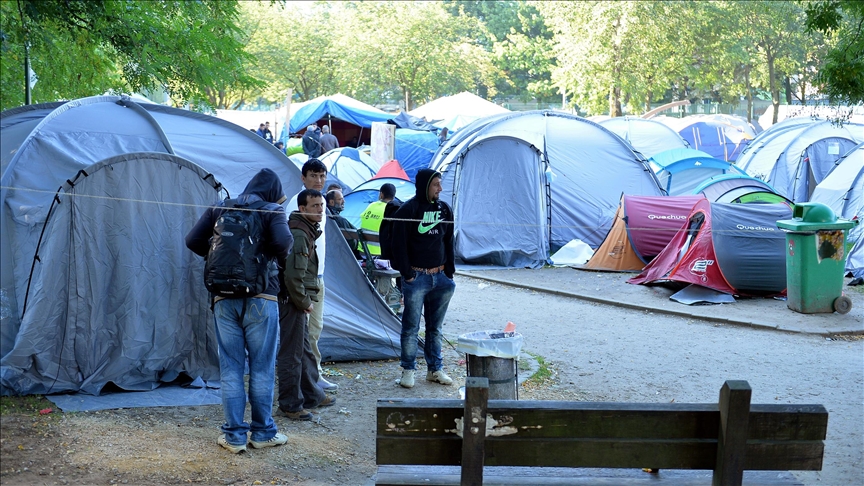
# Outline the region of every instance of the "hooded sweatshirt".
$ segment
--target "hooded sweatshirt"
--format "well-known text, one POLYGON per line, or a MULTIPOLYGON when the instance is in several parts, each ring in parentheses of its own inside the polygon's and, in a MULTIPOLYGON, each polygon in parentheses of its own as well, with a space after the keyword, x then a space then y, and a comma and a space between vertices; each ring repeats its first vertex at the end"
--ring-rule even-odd
MULTIPOLYGON (((281 262, 287 257, 293 244, 293 238, 289 230, 283 207, 280 205, 285 199, 280 179, 271 169, 262 169, 250 181, 244 190, 237 198, 239 203, 244 205, 262 201, 269 203, 261 208, 263 235, 265 241, 264 252, 266 257, 281 262)), ((225 210, 223 201, 219 206, 208 208, 185 238, 187 248, 202 257, 207 257, 214 227, 218 219, 225 210)), ((266 290, 257 296, 275 301, 280 288, 278 273, 270 276, 266 290)))
POLYGON ((428 189, 435 177, 441 178, 441 174, 431 169, 421 169, 416 175, 416 194, 399 208, 393 216, 395 220, 393 224, 391 265, 401 273, 402 277, 409 280, 415 277, 415 271, 412 267, 430 269, 444 265, 444 272, 447 277, 452 278, 455 268, 453 245, 454 220, 451 208, 441 200, 428 200, 428 189))

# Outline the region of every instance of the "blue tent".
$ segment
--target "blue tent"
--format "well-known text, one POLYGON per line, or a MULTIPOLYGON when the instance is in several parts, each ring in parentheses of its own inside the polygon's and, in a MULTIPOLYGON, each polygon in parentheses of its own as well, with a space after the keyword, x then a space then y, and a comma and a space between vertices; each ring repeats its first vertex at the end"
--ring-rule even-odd
POLYGON ((337 178, 343 183, 352 189, 357 186, 370 179, 376 174, 380 167, 369 155, 355 148, 347 147, 342 147, 329 151, 320 157, 321 162, 326 166, 329 173, 337 178))
MULTIPOLYGON (((184 237, 203 211, 227 195, 237 196, 252 176, 265 167, 276 171, 289 198, 303 187, 299 169, 275 147, 253 133, 218 118, 160 105, 135 102, 126 97, 100 96, 50 105, 25 106, 0 113, 0 139, 3 143, 2 184, 0 191, 0 296, 0 393, 26 394, 80 391, 97 395, 108 382, 126 390, 151 390, 182 375, 210 380, 219 377, 210 297, 203 284, 203 260, 185 248, 184 237)), ((325 225, 327 246, 325 327, 319 343, 324 361, 343 360, 391 359, 399 356, 399 322, 366 278, 334 223, 325 225)))
POLYGON ((679 125, 679 133, 694 149, 698 149, 708 153, 715 158, 732 162, 736 160, 739 154, 747 147, 752 137, 742 129, 733 125, 714 120, 707 120, 696 117, 685 117, 681 122, 691 122, 685 126, 679 125))
POLYGON ((717 159, 706 153, 698 150, 686 148, 678 148, 657 153, 649 159, 649 163, 656 174, 661 186, 672 196, 689 194, 704 181, 714 176, 729 173, 735 173, 746 175, 743 171, 726 161, 717 159))
POLYGON ((416 179, 416 174, 420 169, 428 167, 439 145, 438 136, 434 133, 427 131, 421 131, 397 128, 395 137, 396 141, 395 146, 395 158, 400 164, 412 181, 416 179))
POLYGON ((344 196, 345 200, 343 212, 340 214, 356 227, 360 227, 362 213, 367 207, 371 203, 378 200, 380 187, 386 183, 394 184, 396 188, 396 199, 404 202, 411 198, 415 195, 415 185, 411 182, 394 178, 382 178, 370 180, 362 184, 349 194, 344 196))
POLYGON ((292 134, 301 132, 308 126, 328 116, 365 128, 371 128, 373 122, 385 122, 394 116, 372 106, 341 94, 334 95, 318 97, 306 103, 291 115, 289 130, 292 134))

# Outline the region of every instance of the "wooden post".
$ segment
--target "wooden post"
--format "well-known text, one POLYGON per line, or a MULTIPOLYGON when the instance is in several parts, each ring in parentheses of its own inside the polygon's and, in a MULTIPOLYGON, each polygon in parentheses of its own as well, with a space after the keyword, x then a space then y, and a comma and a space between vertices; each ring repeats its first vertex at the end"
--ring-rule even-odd
POLYGON ((485 438, 488 397, 488 379, 484 377, 467 377, 466 382, 466 395, 464 405, 461 474, 461 486, 483 486, 483 471, 485 456, 485 438))
POLYGON ((719 405, 720 419, 717 449, 717 457, 712 482, 713 486, 738 486, 742 485, 747 440, 751 397, 752 391, 747 381, 739 380, 727 380, 720 391, 719 405))

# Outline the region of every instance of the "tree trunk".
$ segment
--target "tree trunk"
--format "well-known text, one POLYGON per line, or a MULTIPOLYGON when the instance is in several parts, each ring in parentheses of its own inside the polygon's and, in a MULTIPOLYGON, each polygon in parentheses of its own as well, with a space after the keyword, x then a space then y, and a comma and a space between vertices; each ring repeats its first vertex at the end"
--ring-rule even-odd
POLYGON ((780 97, 779 99, 779 87, 777 84, 773 53, 768 48, 766 51, 767 56, 766 57, 769 73, 769 89, 771 94, 773 110, 772 125, 778 123, 780 97))
POLYGON ((408 88, 403 88, 405 104, 405 110, 406 112, 412 110, 413 108, 412 104, 413 102, 410 89, 408 88))
POLYGON ((619 87, 613 85, 610 90, 610 95, 609 99, 610 117, 618 117, 622 116, 622 113, 620 97, 621 91, 619 87))
POLYGON ((747 92, 747 119, 748 123, 752 123, 753 107, 753 97, 752 88, 750 80, 750 71, 753 67, 747 64, 745 71, 745 81, 747 92))
POLYGON ((652 98, 653 93, 649 90, 646 95, 645 101, 645 105, 644 109, 645 113, 646 113, 651 110, 651 106, 652 98))
POLYGON ((801 94, 800 99, 802 106, 805 106, 807 101, 806 100, 806 94, 807 82, 802 79, 800 79, 798 87, 799 87, 801 91, 800 92, 801 94))
POLYGON ((784 86, 786 97, 787 105, 791 105, 793 102, 793 91, 791 85, 791 81, 789 76, 784 76, 784 86))

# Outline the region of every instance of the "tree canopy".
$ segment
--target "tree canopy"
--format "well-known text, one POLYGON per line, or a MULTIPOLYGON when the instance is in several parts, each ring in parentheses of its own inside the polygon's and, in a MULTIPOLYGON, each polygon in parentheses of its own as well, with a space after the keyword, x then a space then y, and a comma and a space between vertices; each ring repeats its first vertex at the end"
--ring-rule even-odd
POLYGON ((298 101, 341 92, 371 104, 398 103, 407 109, 441 96, 470 91, 489 99, 557 104, 562 95, 583 113, 642 113, 659 103, 682 99, 752 105, 755 97, 770 97, 773 103, 827 99, 835 103, 864 103, 864 2, 850 0, 754 1, 524 1, 443 0, 438 2, 314 2, 203 0, 193 2, 161 0, 11 0, 0 2, 0 109, 23 104, 25 52, 38 79, 32 95, 34 102, 89 96, 111 90, 117 92, 165 90, 175 103, 228 109, 248 104, 281 102, 290 88, 298 101))
POLYGON ((61 98, 98 94, 107 89, 134 91, 164 89, 177 102, 206 101, 206 87, 228 83, 240 86, 255 86, 258 82, 244 71, 243 64, 249 57, 244 51, 243 32, 237 25, 237 3, 217 0, 200 0, 193 2, 113 0, 16 0, 2 2, 2 71, 0 75, 3 91, 2 104, 4 108, 23 104, 23 61, 26 47, 38 80, 33 93, 34 101, 51 101, 61 98))

